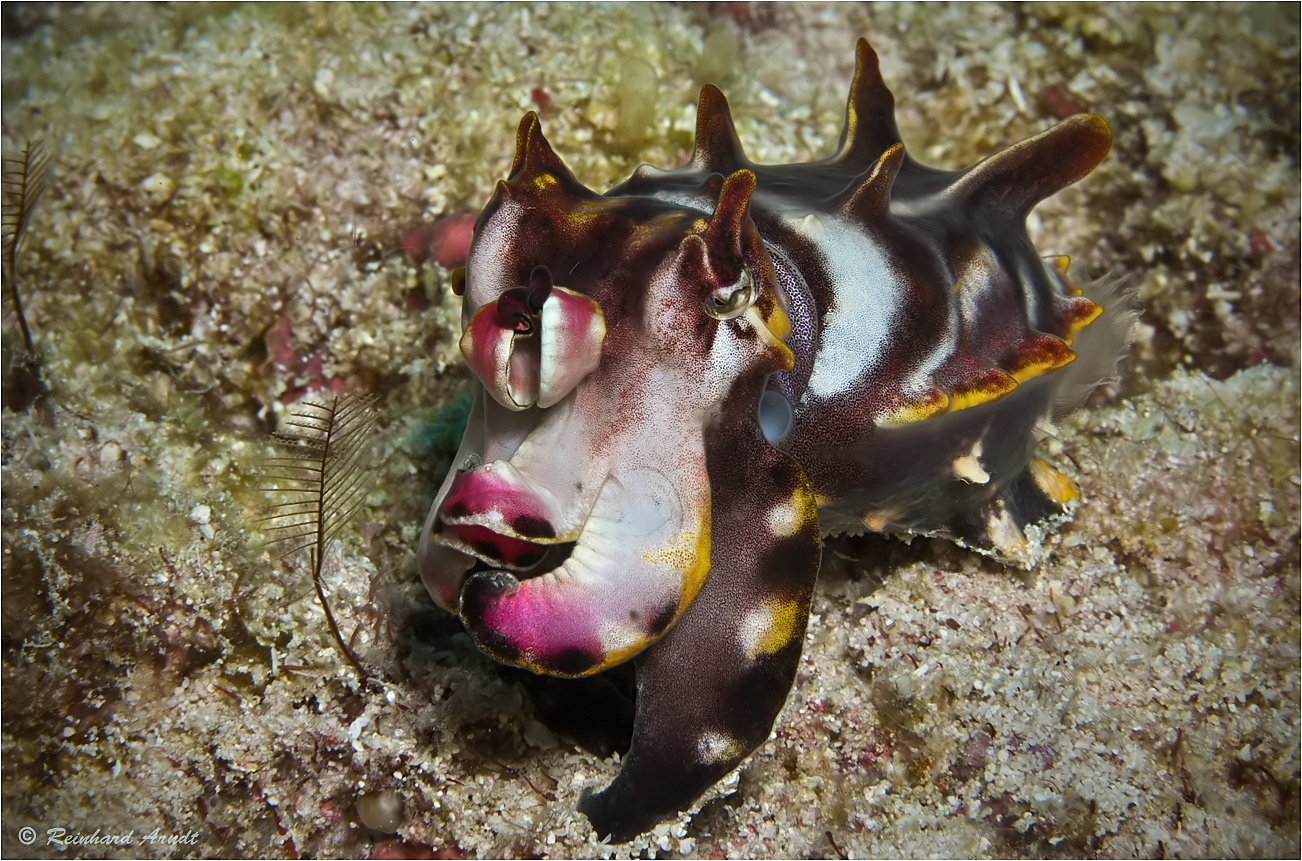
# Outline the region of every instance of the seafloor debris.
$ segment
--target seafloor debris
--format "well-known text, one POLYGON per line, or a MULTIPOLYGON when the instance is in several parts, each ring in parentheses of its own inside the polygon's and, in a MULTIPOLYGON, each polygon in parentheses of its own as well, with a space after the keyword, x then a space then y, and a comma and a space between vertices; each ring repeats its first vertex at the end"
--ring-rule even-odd
POLYGON ((49 160, 40 143, 28 142, 24 145, 21 158, 5 159, 3 186, 3 273, 14 316, 22 336, 25 350, 30 354, 34 352, 33 342, 23 309, 17 276, 19 258, 29 238, 28 228, 37 203, 46 186, 46 173, 49 160))
POLYGON ((21 157, 4 160, 3 183, 3 235, 0 239, 3 255, 2 273, 12 317, 21 335, 21 348, 14 348, 12 339, 7 340, 3 353, 3 380, 4 406, 15 411, 25 410, 48 390, 40 375, 40 359, 24 312, 22 294, 27 285, 20 287, 19 261, 29 239, 29 226, 37 204, 45 188, 49 157, 40 143, 27 142, 23 146, 21 157))
POLYGON ((287 557, 306 552, 310 575, 329 630, 341 653, 363 681, 369 676, 343 638, 322 585, 322 575, 328 551, 344 529, 352 525, 373 483, 374 475, 370 468, 372 437, 377 417, 373 395, 349 395, 333 397, 327 402, 302 401, 274 435, 280 451, 260 464, 264 492, 275 495, 260 523, 260 529, 271 538, 270 546, 287 557))
MULTIPOLYGON (((1122 382, 1046 440, 1054 463, 1073 463, 1087 500, 1050 563, 1024 576, 935 542, 831 541, 797 686, 770 742, 698 811, 617 852, 698 855, 1298 855, 1299 758, 1298 28, 1295 7, 1081 6, 731 6, 715 21, 686 6, 493 6, 145 7, 86 4, 50 7, 47 21, 3 45, 4 151, 57 135, 59 158, 24 257, 26 316, 44 351, 48 409, 3 413, 3 733, 0 737, 3 855, 57 856, 46 832, 134 834, 136 855, 408 854, 610 856, 573 811, 578 794, 609 779, 616 764, 581 752, 538 722, 527 698, 421 597, 411 549, 447 453, 426 449, 427 423, 464 382, 455 343, 460 311, 444 269, 358 248, 352 239, 479 208, 510 161, 515 124, 541 84, 551 101, 547 127, 576 173, 605 188, 639 162, 678 164, 689 151, 702 45, 721 25, 738 27, 729 90, 746 150, 763 163, 818 157, 834 147, 854 37, 870 36, 899 94, 903 138, 928 161, 955 168, 1054 119, 1046 87, 1107 116, 1117 134, 1115 152, 1087 182, 1039 208, 1030 226, 1038 247, 1073 255, 1073 271, 1130 273, 1145 304, 1142 334, 1122 382), (357 654, 396 682, 362 693, 336 656, 309 578, 258 555, 247 516, 259 501, 252 473, 273 424, 311 378, 377 394, 385 406, 372 492, 322 573, 357 654), (626 156, 615 141, 621 63, 634 55, 654 69, 658 90, 644 145, 626 156), (371 792, 397 795, 405 817, 396 837, 364 828, 355 804, 371 792), (272 349, 320 359, 319 371, 270 363, 272 349), (152 833, 197 839, 184 847, 142 840, 152 833)), ((87 844, 78 853, 117 858, 118 850, 87 844)))

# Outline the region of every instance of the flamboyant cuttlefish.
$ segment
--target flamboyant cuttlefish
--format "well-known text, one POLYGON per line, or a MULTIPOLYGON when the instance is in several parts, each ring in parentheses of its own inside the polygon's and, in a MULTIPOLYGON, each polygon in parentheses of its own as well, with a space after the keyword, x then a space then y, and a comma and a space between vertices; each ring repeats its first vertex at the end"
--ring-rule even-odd
POLYGON ((466 267, 453 276, 463 300, 461 350, 479 382, 464 440, 421 533, 418 567, 436 603, 459 614, 476 645, 497 660, 542 674, 584 678, 634 659, 637 697, 631 747, 614 782, 579 803, 599 833, 625 841, 685 808, 765 741, 794 681, 820 556, 820 533, 870 530, 944 536, 1005 558, 1027 559, 1036 524, 1063 513, 1076 494, 1071 482, 1032 458, 1037 424, 1074 405, 1110 369, 1124 345, 1124 314, 1113 301, 1107 311, 1067 281, 1065 258, 1041 259, 1023 225, 1034 204, 1087 175, 1110 151, 1111 129, 1098 115, 1077 115, 962 172, 931 170, 906 155, 874 51, 860 39, 842 138, 835 155, 818 162, 777 166, 753 164, 742 151, 722 92, 708 84, 701 91, 692 161, 673 171, 645 166, 602 196, 580 184, 551 149, 533 112, 521 121, 514 164, 477 221, 466 267))

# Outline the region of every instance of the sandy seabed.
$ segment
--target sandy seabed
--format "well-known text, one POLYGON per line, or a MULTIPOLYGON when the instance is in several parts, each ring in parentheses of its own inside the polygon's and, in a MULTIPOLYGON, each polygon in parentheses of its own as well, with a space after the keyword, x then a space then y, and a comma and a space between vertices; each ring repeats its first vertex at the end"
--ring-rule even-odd
POLYGON ((3 855, 10 856, 828 856, 1297 856, 1299 852, 1299 31, 1297 6, 586 6, 173 6, 5 4, 2 131, 6 158, 39 139, 53 156, 49 188, 33 218, 19 281, 49 391, 33 403, 11 373, 18 340, 6 306, 3 436, 3 855), (624 847, 598 844, 574 802, 618 769, 556 737, 535 718, 531 704, 424 595, 415 575, 414 539, 446 462, 431 423, 469 379, 457 355, 458 307, 444 268, 401 253, 404 236, 444 215, 477 211, 509 166, 519 115, 538 108, 551 142, 588 186, 605 189, 643 162, 673 166, 689 152, 699 83, 721 83, 750 157, 763 163, 821 158, 836 144, 858 35, 879 51, 908 149, 925 164, 959 168, 1083 108, 1105 115, 1117 136, 1112 156, 1089 178, 1037 208, 1029 227, 1042 252, 1070 254, 1075 277, 1127 274, 1145 308, 1120 380, 1059 426, 1042 455, 1077 478, 1086 500, 1048 562, 1025 574, 935 540, 829 539, 798 682, 770 741, 693 812, 624 847), (383 685, 363 689, 332 645, 304 564, 268 553, 253 521, 269 431, 298 398, 347 390, 374 392, 383 402, 374 490, 327 560, 326 581, 344 632, 383 685), (644 103, 629 107, 635 77, 644 103))

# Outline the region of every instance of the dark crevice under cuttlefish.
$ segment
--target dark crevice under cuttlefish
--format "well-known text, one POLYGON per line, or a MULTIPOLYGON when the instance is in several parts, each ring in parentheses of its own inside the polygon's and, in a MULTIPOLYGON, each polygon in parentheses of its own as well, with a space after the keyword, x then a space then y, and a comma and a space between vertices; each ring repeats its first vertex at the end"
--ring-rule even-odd
POLYGON ((552 677, 587 678, 633 659, 637 673, 632 745, 614 782, 579 804, 599 833, 624 842, 685 808, 765 741, 794 681, 820 558, 820 534, 869 530, 943 536, 1014 562, 1036 559, 1035 525, 1062 516, 1077 496, 1071 482, 1032 458, 1037 424, 1072 407, 1111 369, 1126 340, 1128 304, 1105 289, 1088 298, 1067 279, 1065 258, 1041 259, 1023 223, 1034 204, 1087 175, 1110 150, 1111 131, 1098 115, 1077 115, 962 172, 924 168, 904 151, 874 51, 861 39, 841 143, 833 157, 807 164, 757 165, 744 156, 721 91, 707 84, 701 91, 694 156, 678 170, 641 169, 603 196, 581 185, 551 149, 533 112, 521 121, 514 163, 478 220, 465 270, 453 277, 463 301, 462 351, 479 382, 463 442, 421 534, 418 567, 435 601, 458 614, 478 647, 498 661, 552 677))

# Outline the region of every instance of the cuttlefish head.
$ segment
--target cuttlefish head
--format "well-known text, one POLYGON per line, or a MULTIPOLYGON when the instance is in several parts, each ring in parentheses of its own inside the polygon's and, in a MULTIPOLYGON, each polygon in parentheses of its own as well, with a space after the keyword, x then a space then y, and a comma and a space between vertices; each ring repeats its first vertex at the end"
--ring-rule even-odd
POLYGON ((480 217, 463 277, 463 353, 478 383, 464 440, 422 531, 418 556, 422 578, 437 603, 459 614, 479 647, 499 661, 562 677, 593 674, 626 660, 657 640, 689 606, 711 570, 711 488, 706 466, 706 436, 723 403, 739 385, 760 390, 769 374, 792 367, 792 352, 783 344, 789 325, 776 289, 773 267, 748 213, 756 177, 748 170, 710 177, 705 186, 718 198, 712 214, 645 198, 603 198, 581 185, 551 150, 533 113, 521 122, 515 164, 480 217))

